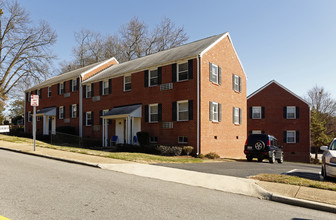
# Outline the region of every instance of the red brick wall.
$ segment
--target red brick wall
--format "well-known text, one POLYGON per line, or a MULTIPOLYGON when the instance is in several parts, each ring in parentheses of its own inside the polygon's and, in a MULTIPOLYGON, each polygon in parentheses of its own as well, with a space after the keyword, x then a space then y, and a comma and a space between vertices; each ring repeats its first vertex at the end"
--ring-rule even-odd
POLYGON ((250 119, 248 110, 248 133, 253 130, 258 130, 265 131, 265 133, 273 135, 278 139, 280 144, 284 147, 284 156, 286 161, 292 161, 309 162, 310 158, 310 113, 309 106, 304 102, 275 83, 271 83, 271 84, 247 100, 248 109, 253 106, 265 106, 265 119, 250 119), (283 106, 299 106, 299 119, 285 119, 283 116, 283 106), (299 131, 299 143, 284 143, 284 130, 294 130, 299 131))
POLYGON ((231 43, 228 37, 226 37, 203 55, 201 59, 201 142, 201 153, 204 154, 211 152, 217 152, 221 157, 232 158, 243 158, 244 143, 246 139, 246 128, 247 124, 246 119, 246 79, 242 68, 231 43), (209 101, 217 102, 222 104, 222 122, 213 122, 209 120, 209 101), (222 69, 222 83, 220 86, 209 81, 209 62, 219 65, 222 69), (233 107, 239 107, 242 111, 242 123, 239 125, 233 125, 233 107), (232 77, 232 73, 241 77, 241 93, 236 92, 233 90, 232 77), (217 139, 213 138, 217 135, 217 139))

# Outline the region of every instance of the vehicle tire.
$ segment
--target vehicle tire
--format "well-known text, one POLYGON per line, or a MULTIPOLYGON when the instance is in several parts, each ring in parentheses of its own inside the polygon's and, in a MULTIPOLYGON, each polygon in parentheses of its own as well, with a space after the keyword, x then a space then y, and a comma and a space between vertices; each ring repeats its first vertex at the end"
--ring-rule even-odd
POLYGON ((263 158, 258 158, 258 162, 262 162, 263 160, 263 158))
POLYGON ((269 162, 272 163, 276 162, 275 161, 275 153, 273 152, 271 157, 269 158, 269 162))
POLYGON ((325 168, 324 166, 324 169, 322 164, 321 170, 321 174, 324 180, 329 180, 329 178, 326 173, 325 168))
POLYGON ((249 156, 245 157, 247 158, 247 161, 251 162, 253 159, 253 157, 249 156))
POLYGON ((283 158, 283 154, 282 152, 280 159, 276 160, 279 162, 277 163, 283 163, 284 159, 283 158))
POLYGON ((263 150, 265 147, 265 145, 263 141, 257 141, 254 146, 255 149, 259 151, 263 150))

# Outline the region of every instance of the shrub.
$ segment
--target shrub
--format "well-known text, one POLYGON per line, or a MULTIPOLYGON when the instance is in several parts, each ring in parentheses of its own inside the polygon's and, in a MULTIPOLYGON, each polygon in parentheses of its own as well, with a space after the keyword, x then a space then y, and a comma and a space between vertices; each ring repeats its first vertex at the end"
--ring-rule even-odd
POLYGON ((150 144, 149 143, 149 133, 144 131, 140 131, 142 132, 137 132, 137 137, 139 142, 141 146, 146 145, 150 144))
POLYGON ((204 159, 205 158, 204 154, 200 154, 196 156, 197 158, 204 159))
POLYGON ((177 156, 181 155, 182 151, 182 147, 178 146, 172 146, 158 145, 156 148, 156 149, 160 155, 169 156, 177 156))
POLYGON ((218 159, 219 157, 219 155, 218 154, 214 152, 211 152, 205 155, 205 157, 207 157, 209 159, 218 159))
POLYGON ((186 155, 190 156, 189 155, 193 150, 194 148, 191 146, 185 146, 183 147, 183 151, 186 155))

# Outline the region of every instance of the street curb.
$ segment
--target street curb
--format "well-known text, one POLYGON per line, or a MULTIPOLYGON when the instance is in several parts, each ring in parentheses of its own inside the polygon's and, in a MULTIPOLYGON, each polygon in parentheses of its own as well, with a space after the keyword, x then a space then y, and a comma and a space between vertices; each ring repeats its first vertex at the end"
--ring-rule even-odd
POLYGON ((20 153, 33 156, 37 156, 43 158, 51 159, 59 161, 71 163, 76 164, 83 165, 96 168, 100 168, 99 165, 100 164, 95 164, 82 161, 79 161, 67 159, 61 158, 45 155, 35 153, 12 149, 0 147, 1 150, 4 150, 13 152, 20 153))
POLYGON ((323 211, 327 212, 336 213, 336 206, 322 203, 306 200, 289 197, 279 195, 275 194, 271 194, 270 198, 268 198, 272 201, 301 207, 323 211))

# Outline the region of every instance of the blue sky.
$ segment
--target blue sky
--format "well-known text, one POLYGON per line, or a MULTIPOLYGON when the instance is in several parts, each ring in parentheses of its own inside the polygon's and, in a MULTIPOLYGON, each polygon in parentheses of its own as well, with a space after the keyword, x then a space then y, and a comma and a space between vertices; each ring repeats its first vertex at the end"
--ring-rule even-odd
POLYGON ((247 86, 247 94, 250 94, 268 82, 274 79, 298 95, 303 96, 310 89, 316 85, 325 87, 336 99, 336 87, 334 82, 336 70, 336 1, 332 0, 232 0, 222 0, 218 1, 212 0, 177 0, 163 1, 155 0, 132 1, 126 0, 120 1, 98 0, 59 0, 55 1, 41 0, 17 0, 21 5, 30 12, 33 21, 45 20, 56 30, 58 37, 57 42, 53 48, 59 59, 57 63, 63 60, 71 60, 73 46, 75 46, 74 33, 79 31, 83 28, 106 34, 112 34, 117 32, 121 25, 127 23, 132 17, 136 16, 151 27, 158 23, 163 17, 168 17, 178 26, 183 26, 189 37, 189 42, 224 32, 229 32, 232 38, 235 47, 248 77, 247 86))

